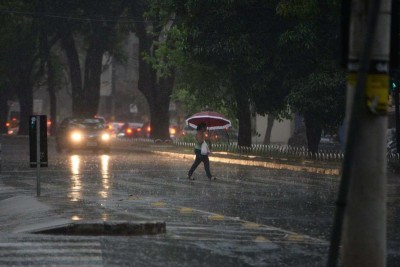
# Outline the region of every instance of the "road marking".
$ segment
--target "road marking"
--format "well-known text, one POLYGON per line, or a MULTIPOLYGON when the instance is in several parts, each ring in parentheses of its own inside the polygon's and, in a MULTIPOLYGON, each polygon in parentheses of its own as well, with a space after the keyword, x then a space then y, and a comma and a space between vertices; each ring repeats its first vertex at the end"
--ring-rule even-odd
POLYGON ((154 202, 150 204, 155 207, 162 208, 166 206, 166 203, 164 202, 154 202))
MULTIPOLYGON (((207 214, 209 220, 216 221, 228 220, 237 222, 242 223, 243 227, 251 229, 266 229, 279 232, 286 235, 282 239, 282 241, 274 240, 274 243, 278 243, 295 242, 305 242, 310 241, 321 244, 326 245, 330 243, 325 240, 319 238, 315 238, 310 236, 301 234, 280 228, 263 224, 260 224, 245 220, 235 217, 226 216, 214 213, 196 209, 193 209, 193 211, 202 214, 207 214)), ((183 206, 178 208, 184 208, 183 206)))
POLYGON ((43 240, 38 240, 22 241, 18 239, 5 242, 0 242, 0 266, 22 266, 26 265, 39 266, 52 266, 57 262, 56 266, 101 266, 103 263, 102 251, 100 242, 96 240, 83 240, 79 239, 71 240, 62 239, 57 241, 43 240))
POLYGON ((289 234, 285 236, 286 239, 290 241, 300 242, 305 241, 305 236, 298 234, 289 234))
POLYGON ((193 209, 191 208, 186 207, 182 207, 180 210, 180 213, 192 213, 193 211, 193 209))
POLYGON ((253 240, 256 242, 261 242, 259 243, 264 242, 272 242, 270 240, 263 236, 258 236, 253 240))
POLYGON ((208 219, 214 221, 221 221, 225 219, 225 216, 217 214, 213 214, 213 215, 208 216, 208 219))
POLYGON ((243 224, 243 227, 250 229, 252 229, 259 228, 260 226, 260 224, 249 222, 247 222, 243 224))

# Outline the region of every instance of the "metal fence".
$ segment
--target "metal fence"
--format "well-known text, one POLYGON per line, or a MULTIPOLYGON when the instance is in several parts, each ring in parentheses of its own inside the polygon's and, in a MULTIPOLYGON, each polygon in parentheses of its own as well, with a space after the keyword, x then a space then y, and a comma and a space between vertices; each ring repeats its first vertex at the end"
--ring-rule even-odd
MULTIPOLYGON (((244 146, 238 146, 237 144, 217 143, 213 143, 212 146, 212 151, 217 152, 226 152, 235 154, 243 156, 254 156, 276 158, 308 158, 316 160, 337 161, 341 161, 344 157, 343 153, 339 151, 322 149, 317 153, 311 153, 307 148, 303 147, 295 147, 284 145, 268 145, 254 144, 250 147, 244 146)), ((173 143, 177 146, 186 147, 194 147, 195 143, 191 143, 176 141, 173 143)))
MULTIPOLYGON (((309 151, 306 147, 296 147, 285 145, 270 145, 254 144, 250 147, 239 146, 236 144, 217 143, 212 145, 212 151, 219 152, 224 152, 236 154, 240 155, 253 156, 276 158, 310 159, 314 160, 325 161, 335 161, 339 162, 343 160, 344 156, 344 153, 338 150, 332 149, 322 149, 317 153, 313 153, 309 151)), ((400 153, 388 153, 388 162, 393 163, 400 163, 400 153)), ((175 146, 188 147, 194 147, 195 144, 186 142, 174 141, 175 146)))
MULTIPOLYGON (((254 144, 250 147, 242 146, 238 146, 237 143, 230 144, 226 143, 212 143, 212 151, 217 152, 224 152, 240 156, 249 156, 280 159, 278 158, 295 159, 306 159, 322 161, 330 161, 339 162, 343 160, 345 154, 341 151, 336 149, 320 149, 318 153, 312 153, 305 147, 297 147, 285 145, 270 145, 254 144)), ((388 162, 398 164, 400 163, 400 153, 388 153, 388 162)), ((188 147, 193 148, 196 144, 192 142, 184 142, 177 140, 171 141, 175 146, 182 147, 188 147)), ((136 142, 158 143, 163 141, 159 140, 145 139, 141 138, 132 140, 136 142)), ((172 143, 169 139, 168 143, 172 143)))

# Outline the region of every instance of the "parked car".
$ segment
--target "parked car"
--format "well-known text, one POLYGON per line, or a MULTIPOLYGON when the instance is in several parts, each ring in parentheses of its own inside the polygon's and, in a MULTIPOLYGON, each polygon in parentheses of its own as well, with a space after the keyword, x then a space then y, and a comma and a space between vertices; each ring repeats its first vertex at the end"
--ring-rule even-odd
POLYGON ((192 126, 186 125, 185 125, 180 132, 179 137, 179 138, 183 138, 184 137, 193 135, 193 137, 196 133, 196 129, 191 127, 192 126))
POLYGON ((177 125, 170 125, 169 130, 171 140, 172 139, 177 139, 181 134, 181 128, 177 125))
MULTIPOLYGON (((150 138, 151 133, 152 129, 151 130, 150 122, 147 122, 143 124, 140 131, 138 132, 138 136, 142 138, 150 138)), ((179 126, 177 125, 171 125, 170 124, 169 129, 170 138, 173 139, 177 138, 180 134, 181 130, 179 126)))
POLYGON ((110 151, 110 134, 103 120, 96 118, 65 118, 61 123, 57 132, 56 139, 56 148, 57 152, 62 152, 64 149, 68 151, 84 149, 89 149, 95 151, 102 150, 107 153, 110 151))
POLYGON ((122 137, 123 137, 131 139, 132 138, 136 138, 141 137, 140 134, 142 130, 143 123, 131 122, 133 123, 125 123, 121 128, 120 134, 117 136, 122 137))
POLYGON ((125 124, 122 122, 109 122, 107 125, 108 130, 113 138, 117 137, 118 135, 119 134, 120 134, 122 127, 125 124))
POLYGON ((15 118, 12 118, 12 119, 6 122, 7 132, 8 135, 16 135, 18 133, 19 127, 19 120, 15 118))
POLYGON ((147 122, 142 125, 140 133, 138 135, 139 137, 144 138, 150 138, 151 130, 150 122, 147 122))

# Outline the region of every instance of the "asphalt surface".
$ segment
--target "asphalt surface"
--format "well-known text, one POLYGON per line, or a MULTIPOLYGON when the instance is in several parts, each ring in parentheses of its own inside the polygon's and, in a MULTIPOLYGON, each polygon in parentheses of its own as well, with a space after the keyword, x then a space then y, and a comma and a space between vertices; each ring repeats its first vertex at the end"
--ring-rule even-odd
MULTIPOLYGON (((277 163, 272 168, 245 166, 246 161, 235 156, 214 158, 242 160, 233 164, 212 162, 211 167, 218 180, 208 182, 201 165, 195 172, 196 181, 190 182, 185 178, 193 158, 190 152, 179 150, 167 145, 140 145, 122 142, 108 155, 94 154, 89 151, 67 154, 56 154, 50 139, 49 154, 49 167, 41 169, 41 197, 36 197, 36 171, 28 167, 27 138, 3 138, 2 167, 0 178, 0 266, 234 266, 324 266, 326 262, 329 238, 339 177, 312 172, 314 166, 301 164, 305 169, 295 171, 285 168, 287 164, 277 163), (103 222, 118 224, 166 223, 166 233, 130 235, 92 235, 84 230, 79 235, 42 234, 34 233, 73 223, 96 225, 103 222)), ((400 266, 399 183, 396 175, 389 175, 388 206, 388 266, 400 266)))

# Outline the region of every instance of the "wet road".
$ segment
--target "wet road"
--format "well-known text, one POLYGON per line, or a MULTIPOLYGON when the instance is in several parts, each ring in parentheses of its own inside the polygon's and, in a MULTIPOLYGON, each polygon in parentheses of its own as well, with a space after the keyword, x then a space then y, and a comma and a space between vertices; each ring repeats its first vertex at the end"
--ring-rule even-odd
MULTIPOLYGON (((95 154, 89 151, 72 154, 57 154, 51 144, 49 150, 49 167, 42 170, 40 202, 52 207, 52 211, 41 211, 56 214, 56 218, 66 218, 76 221, 99 220, 113 221, 124 220, 166 221, 168 234, 162 236, 137 238, 105 237, 94 239, 86 237, 78 243, 97 245, 102 253, 97 255, 97 250, 87 254, 93 256, 93 266, 130 266, 136 260, 135 264, 152 262, 154 266, 158 265, 223 266, 321 266, 325 264, 339 178, 335 176, 242 166, 211 163, 212 173, 218 177, 218 181, 208 181, 201 164, 195 173, 196 181, 188 182, 186 175, 192 161, 132 151, 112 151, 109 155, 95 154), (133 251, 140 252, 140 258, 133 251)), ((3 144, 3 162, 0 184, 15 190, 2 193, 0 198, 5 199, 14 195, 16 190, 26 193, 36 194, 35 172, 28 168, 27 139, 7 139, 3 144)), ((400 178, 389 174, 388 201, 388 266, 397 266, 400 262, 400 217, 400 178)), ((5 224, 0 228, 9 240, 34 242, 38 238, 31 235, 24 236, 8 234, 16 228, 15 223, 5 224)), ((52 244, 53 237, 46 236, 41 238, 41 243, 52 244)), ((65 237, 68 242, 75 242, 72 237, 65 237)), ((34 216, 27 217, 34 222, 34 216)))

